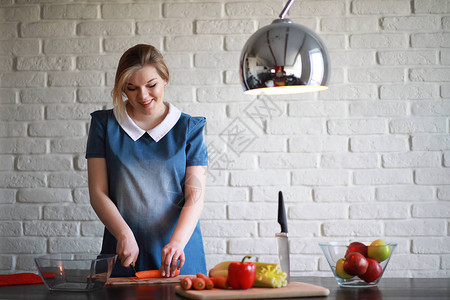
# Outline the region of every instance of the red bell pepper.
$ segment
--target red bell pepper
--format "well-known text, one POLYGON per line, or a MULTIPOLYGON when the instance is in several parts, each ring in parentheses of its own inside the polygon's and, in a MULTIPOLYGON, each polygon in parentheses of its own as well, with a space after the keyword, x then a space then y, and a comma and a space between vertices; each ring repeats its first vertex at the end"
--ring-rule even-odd
POLYGON ((252 262, 245 262, 246 259, 252 257, 248 255, 242 259, 242 262, 233 262, 229 264, 228 271, 228 282, 233 289, 249 289, 254 283, 256 275, 256 264, 252 262))

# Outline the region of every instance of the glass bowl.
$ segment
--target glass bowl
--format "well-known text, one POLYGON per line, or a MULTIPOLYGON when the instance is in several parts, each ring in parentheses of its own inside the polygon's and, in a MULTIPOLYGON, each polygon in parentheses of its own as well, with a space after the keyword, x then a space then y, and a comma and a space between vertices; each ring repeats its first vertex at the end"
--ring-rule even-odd
POLYGON ((39 273, 48 289, 54 291, 92 291, 103 287, 109 278, 117 256, 116 254, 94 255, 49 254, 51 255, 45 255, 35 258, 35 262, 37 266, 39 273))
MULTIPOLYGON (((381 273, 377 278, 373 279, 374 276, 369 276, 364 280, 358 276, 348 276, 348 274, 342 274, 342 260, 338 271, 337 266, 339 260, 344 258, 351 242, 330 242, 328 243, 320 243, 319 245, 323 252, 338 284, 342 287, 372 287, 376 286, 382 277, 395 248, 397 247, 397 243, 386 243, 386 245, 380 245, 372 246, 371 253, 384 253, 385 257, 380 257, 384 255, 376 257, 381 267, 381 273), (386 252, 386 249, 391 250, 386 252)), ((369 246, 371 243, 362 242, 365 246, 369 246)), ((360 245, 362 249, 364 246, 360 245)))

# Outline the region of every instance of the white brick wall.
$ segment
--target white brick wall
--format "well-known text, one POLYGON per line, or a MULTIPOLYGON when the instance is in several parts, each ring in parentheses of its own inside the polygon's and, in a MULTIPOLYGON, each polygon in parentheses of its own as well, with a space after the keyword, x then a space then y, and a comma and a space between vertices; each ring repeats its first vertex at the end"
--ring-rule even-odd
POLYGON ((277 18, 286 1, 259 0, 133 1, 47 1, 3 0, 0 8, 0 274, 35 270, 32 259, 35 255, 58 252, 99 252, 103 227, 89 205, 84 154, 90 111, 111 107, 110 93, 118 59, 124 50, 137 43, 150 43, 162 50, 171 71, 171 79, 165 97, 188 113, 206 116, 210 166, 202 226, 209 268, 224 259, 237 259, 250 252, 267 261, 276 261, 276 203, 278 190, 284 190, 290 230, 293 275, 332 275, 317 245, 321 241, 350 240, 370 241, 379 237, 399 244, 385 276, 422 277, 450 277, 450 4, 449 0, 312 0, 295 1, 287 17, 316 31, 330 50, 332 73, 329 90, 320 93, 259 98, 243 95, 239 82, 238 61, 242 47, 252 33, 277 18), (233 143, 232 129, 241 129, 245 132, 233 143))

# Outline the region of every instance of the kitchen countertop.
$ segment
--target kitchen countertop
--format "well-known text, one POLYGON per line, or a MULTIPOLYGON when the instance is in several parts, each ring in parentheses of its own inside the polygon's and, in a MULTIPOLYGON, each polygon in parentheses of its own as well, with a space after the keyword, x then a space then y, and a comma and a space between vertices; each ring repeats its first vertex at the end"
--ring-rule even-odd
MULTIPOLYGON (((334 278, 318 277, 293 277, 292 280, 323 286, 330 290, 330 295, 327 297, 320 297, 298 298, 299 299, 316 299, 345 300, 358 299, 362 300, 366 299, 375 300, 403 300, 414 299, 439 300, 450 299, 450 279, 446 278, 422 279, 416 278, 412 279, 408 278, 383 278, 377 287, 371 288, 340 288, 337 284, 334 278)), ((0 287, 0 300, 13 299, 25 299, 42 300, 46 299, 59 300, 121 300, 144 299, 185 299, 175 294, 174 290, 175 284, 138 285, 116 286, 106 287, 96 291, 90 292, 51 292, 42 284, 36 285, 27 285, 0 287)))

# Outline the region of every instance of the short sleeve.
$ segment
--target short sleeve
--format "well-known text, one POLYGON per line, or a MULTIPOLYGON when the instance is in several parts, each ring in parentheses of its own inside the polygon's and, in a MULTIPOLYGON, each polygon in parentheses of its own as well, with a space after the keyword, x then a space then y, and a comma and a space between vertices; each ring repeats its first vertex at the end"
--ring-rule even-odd
POLYGON ((92 116, 88 137, 86 151, 86 158, 105 158, 105 144, 106 120, 107 122, 106 114, 102 113, 102 111, 97 111, 92 113, 91 114, 91 118, 92 116))
POLYGON ((191 117, 188 124, 187 140, 186 151, 186 166, 204 166, 208 165, 208 161, 207 148, 205 139, 204 134, 204 128, 206 124, 206 119, 203 117, 191 117))

